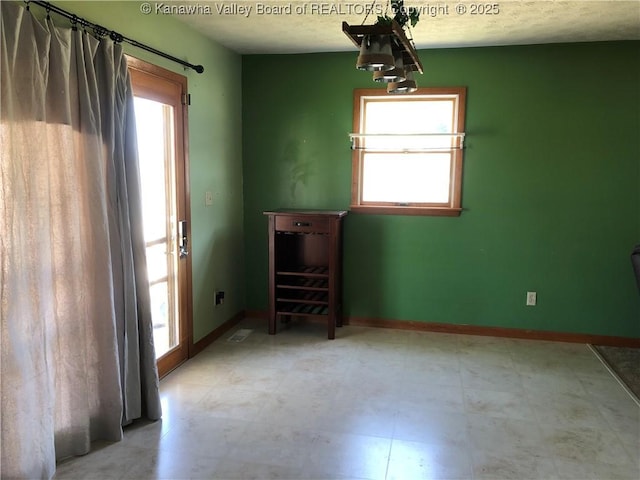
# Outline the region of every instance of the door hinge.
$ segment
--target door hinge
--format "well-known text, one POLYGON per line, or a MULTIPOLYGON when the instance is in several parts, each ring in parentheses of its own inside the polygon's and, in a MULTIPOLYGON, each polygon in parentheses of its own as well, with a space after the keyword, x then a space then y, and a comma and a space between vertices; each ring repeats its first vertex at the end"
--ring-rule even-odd
POLYGON ((189 94, 182 94, 182 105, 191 105, 191 95, 189 94))

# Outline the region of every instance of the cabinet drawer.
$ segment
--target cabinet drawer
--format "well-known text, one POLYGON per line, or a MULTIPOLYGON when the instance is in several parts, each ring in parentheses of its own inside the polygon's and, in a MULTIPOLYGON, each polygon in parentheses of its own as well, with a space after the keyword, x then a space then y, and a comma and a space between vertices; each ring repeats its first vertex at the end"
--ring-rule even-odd
POLYGON ((302 232, 307 233, 330 233, 330 219, 317 217, 290 216, 279 215, 275 217, 275 227, 276 231, 302 232))

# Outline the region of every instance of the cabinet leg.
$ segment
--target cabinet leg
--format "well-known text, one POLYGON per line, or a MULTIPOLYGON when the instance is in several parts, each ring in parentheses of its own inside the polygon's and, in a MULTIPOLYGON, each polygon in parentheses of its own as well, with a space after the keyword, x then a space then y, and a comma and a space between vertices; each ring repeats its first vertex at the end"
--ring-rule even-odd
POLYGON ((269 317, 268 330, 269 335, 275 335, 276 331, 276 320, 275 316, 270 315, 269 317))
POLYGON ((329 316, 328 323, 328 339, 331 340, 335 339, 336 320, 334 316, 329 316))

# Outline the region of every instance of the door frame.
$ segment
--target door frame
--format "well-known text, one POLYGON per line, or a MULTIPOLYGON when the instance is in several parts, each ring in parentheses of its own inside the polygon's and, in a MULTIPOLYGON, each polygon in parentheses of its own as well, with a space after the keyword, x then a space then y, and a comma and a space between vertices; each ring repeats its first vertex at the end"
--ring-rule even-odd
POLYGON ((145 92, 148 85, 152 85, 154 79, 172 83, 179 87, 181 92, 181 98, 179 104, 175 106, 176 134, 175 143, 176 155, 175 166, 177 209, 176 228, 181 220, 187 221, 188 253, 186 258, 178 260, 178 307, 180 327, 180 339, 179 344, 157 360, 158 375, 161 378, 193 356, 194 349, 193 338, 192 272, 192 257, 191 253, 193 248, 191 228, 190 188, 188 145, 188 111, 186 99, 188 98, 187 77, 134 57, 126 55, 130 76, 137 79, 138 92, 145 92), (183 162, 178 161, 182 156, 183 162))

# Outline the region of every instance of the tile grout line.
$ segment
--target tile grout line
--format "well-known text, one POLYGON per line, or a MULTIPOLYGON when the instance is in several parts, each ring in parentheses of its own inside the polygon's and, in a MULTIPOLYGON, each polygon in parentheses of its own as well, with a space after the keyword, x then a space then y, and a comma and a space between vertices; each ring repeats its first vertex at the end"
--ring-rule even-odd
POLYGON ((616 372, 612 369, 593 345, 589 344, 587 346, 598 359, 607 370, 616 380, 636 404, 640 407, 640 401, 624 382, 620 378, 616 372))

